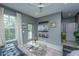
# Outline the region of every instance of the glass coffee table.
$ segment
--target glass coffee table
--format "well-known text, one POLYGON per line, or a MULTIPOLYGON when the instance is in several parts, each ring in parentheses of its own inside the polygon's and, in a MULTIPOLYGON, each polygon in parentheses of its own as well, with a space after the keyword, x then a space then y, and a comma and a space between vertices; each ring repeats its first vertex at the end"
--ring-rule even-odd
POLYGON ((46 45, 41 44, 37 44, 33 45, 35 44, 31 44, 27 46, 26 49, 31 53, 37 56, 41 56, 45 55, 46 51, 46 47, 47 49, 46 45))

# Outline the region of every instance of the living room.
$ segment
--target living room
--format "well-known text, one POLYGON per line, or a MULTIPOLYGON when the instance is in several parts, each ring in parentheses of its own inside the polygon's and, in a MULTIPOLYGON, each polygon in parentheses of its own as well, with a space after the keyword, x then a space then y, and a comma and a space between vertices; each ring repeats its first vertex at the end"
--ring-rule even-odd
POLYGON ((0 45, 1 47, 0 52, 1 50, 0 55, 3 56, 61 56, 66 55, 64 56, 71 55, 72 55, 73 51, 72 49, 77 50, 78 50, 78 43, 77 45, 75 38, 76 40, 76 38, 73 33, 78 30, 78 21, 79 13, 78 15, 79 9, 78 7, 79 5, 78 3, 67 3, 69 4, 61 3, 1 3, 0 6, 0 30, 1 28, 0 33, 0 45), (69 45, 71 48, 71 51, 68 50, 67 49, 63 50, 64 45, 66 45, 70 50, 69 45), (61 33, 63 32, 65 34, 65 38, 62 38, 61 33), (68 51, 70 52, 68 54, 67 50, 68 51), (73 47, 74 46, 76 47, 73 47))

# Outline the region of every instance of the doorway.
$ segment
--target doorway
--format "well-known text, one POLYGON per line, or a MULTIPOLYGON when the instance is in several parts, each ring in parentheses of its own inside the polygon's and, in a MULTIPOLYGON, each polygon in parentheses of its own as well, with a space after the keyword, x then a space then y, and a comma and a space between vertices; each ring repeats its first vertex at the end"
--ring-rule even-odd
POLYGON ((33 28, 32 30, 33 26, 32 24, 28 24, 28 40, 31 40, 32 38, 32 32, 33 28))
POLYGON ((75 23, 67 23, 66 26, 66 35, 67 41, 75 41, 75 38, 73 33, 75 32, 75 23))

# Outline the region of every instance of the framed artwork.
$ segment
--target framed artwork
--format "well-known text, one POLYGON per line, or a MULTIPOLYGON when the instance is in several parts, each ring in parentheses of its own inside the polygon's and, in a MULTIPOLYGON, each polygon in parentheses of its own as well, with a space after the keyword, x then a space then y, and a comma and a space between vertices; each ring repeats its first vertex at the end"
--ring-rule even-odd
POLYGON ((56 22, 51 22, 50 25, 50 27, 55 28, 56 28, 56 22))

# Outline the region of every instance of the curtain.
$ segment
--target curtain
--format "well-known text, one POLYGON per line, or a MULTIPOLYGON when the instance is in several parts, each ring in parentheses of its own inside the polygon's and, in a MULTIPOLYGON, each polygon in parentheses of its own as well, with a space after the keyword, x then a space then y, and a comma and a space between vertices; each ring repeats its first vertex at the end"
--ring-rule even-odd
POLYGON ((4 22, 4 8, 0 7, 0 46, 3 46, 5 43, 5 35, 4 22))
POLYGON ((16 33, 17 34, 15 34, 18 45, 21 46, 23 45, 22 34, 22 15, 18 13, 16 15, 16 31, 15 29, 16 33))

